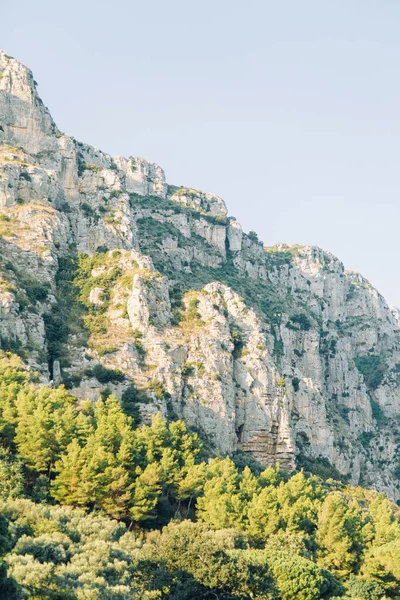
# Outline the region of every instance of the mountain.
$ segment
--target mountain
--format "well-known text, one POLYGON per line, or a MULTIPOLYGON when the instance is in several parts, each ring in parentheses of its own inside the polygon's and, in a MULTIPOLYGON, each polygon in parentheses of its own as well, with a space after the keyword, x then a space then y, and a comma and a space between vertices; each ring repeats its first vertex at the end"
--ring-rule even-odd
POLYGON ((190 188, 167 184, 163 168, 139 157, 112 157, 61 132, 41 100, 31 70, 0 51, 0 348, 19 354, 30 367, 40 373, 40 382, 56 386, 62 383, 78 398, 94 400, 110 391, 120 398, 133 398, 145 424, 155 413, 182 418, 222 454, 242 450, 266 466, 278 463, 288 471, 298 466, 342 473, 350 482, 381 490, 397 500, 400 496, 400 337, 399 310, 390 308, 382 297, 361 274, 347 271, 337 258, 317 247, 280 244, 265 248, 255 232, 245 233, 218 196, 190 188))

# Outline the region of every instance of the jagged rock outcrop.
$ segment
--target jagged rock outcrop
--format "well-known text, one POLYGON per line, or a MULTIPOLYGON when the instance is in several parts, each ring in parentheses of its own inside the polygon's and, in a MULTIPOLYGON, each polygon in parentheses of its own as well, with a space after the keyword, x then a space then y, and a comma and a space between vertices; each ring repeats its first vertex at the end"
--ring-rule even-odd
POLYGON ((224 201, 217 196, 188 188, 168 187, 161 167, 139 158, 113 157, 61 133, 40 99, 30 70, 0 51, 0 347, 19 353, 40 373, 42 380, 54 385, 62 381, 79 397, 95 400, 106 387, 120 397, 128 387, 135 386, 137 401, 145 420, 159 410, 166 415, 183 417, 207 436, 221 452, 248 451, 264 465, 280 462, 287 470, 305 462, 317 467, 322 456, 353 481, 373 486, 399 498, 400 387, 400 312, 389 308, 380 294, 361 275, 346 271, 340 261, 320 248, 281 245, 265 248, 254 233, 245 234, 237 220, 228 217, 224 201))
POLYGON ((212 194, 189 188, 170 186, 169 192, 169 198, 174 201, 179 203, 185 206, 190 207, 201 212, 205 212, 215 216, 222 215, 227 215, 227 211, 225 203, 221 197, 212 194))

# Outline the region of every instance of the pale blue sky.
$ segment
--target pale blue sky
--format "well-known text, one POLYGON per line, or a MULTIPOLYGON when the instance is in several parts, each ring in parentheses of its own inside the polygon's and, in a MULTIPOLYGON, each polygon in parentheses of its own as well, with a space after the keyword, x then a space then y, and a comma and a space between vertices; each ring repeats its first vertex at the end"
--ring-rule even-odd
POLYGON ((212 0, 152 0, 77 1, 21 0, 15 3, 0 0, 0 47, 32 68, 42 97, 62 131, 112 154, 143 156, 162 165, 171 184, 193 186, 221 195, 246 231, 254 228, 267 246, 279 242, 315 244, 338 255, 348 269, 360 270, 392 304, 400 305, 398 249, 400 218, 400 77, 400 3, 395 0, 212 0))

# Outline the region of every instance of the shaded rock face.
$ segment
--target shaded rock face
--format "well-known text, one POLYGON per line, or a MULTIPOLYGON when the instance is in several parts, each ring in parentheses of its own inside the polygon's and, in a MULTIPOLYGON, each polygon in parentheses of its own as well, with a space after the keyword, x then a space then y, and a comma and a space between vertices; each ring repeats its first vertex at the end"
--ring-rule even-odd
POLYGON ((326 459, 355 483, 371 485, 398 499, 400 423, 400 337, 399 311, 389 308, 383 298, 361 275, 346 271, 340 261, 320 248, 281 245, 265 248, 254 234, 244 234, 238 221, 228 218, 225 203, 217 196, 188 188, 168 187, 161 167, 144 159, 113 157, 61 133, 40 99, 30 70, 0 51, 0 347, 19 353, 40 373, 42 381, 56 386, 61 380, 80 398, 96 399, 105 386, 119 396, 134 384, 144 421, 159 411, 170 418, 181 417, 204 433, 220 452, 248 451, 265 466, 278 462, 288 470, 299 464, 317 467, 326 459), (124 372, 125 377, 99 381, 92 371, 97 364, 124 372))

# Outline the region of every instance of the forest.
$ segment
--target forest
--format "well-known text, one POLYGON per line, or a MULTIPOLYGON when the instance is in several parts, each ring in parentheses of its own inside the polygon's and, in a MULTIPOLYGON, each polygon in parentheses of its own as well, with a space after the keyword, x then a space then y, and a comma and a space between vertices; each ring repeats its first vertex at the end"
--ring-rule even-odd
POLYGON ((276 466, 264 468, 240 452, 230 457, 218 455, 199 432, 192 431, 180 420, 166 420, 157 414, 149 425, 141 424, 134 387, 120 401, 107 390, 95 404, 80 401, 62 386, 53 389, 41 384, 38 374, 26 368, 21 358, 9 352, 0 353, 0 598, 41 600, 220 599, 316 600, 326 598, 373 600, 400 597, 400 508, 382 493, 349 485, 346 481, 310 472, 307 468, 288 473, 276 466))

